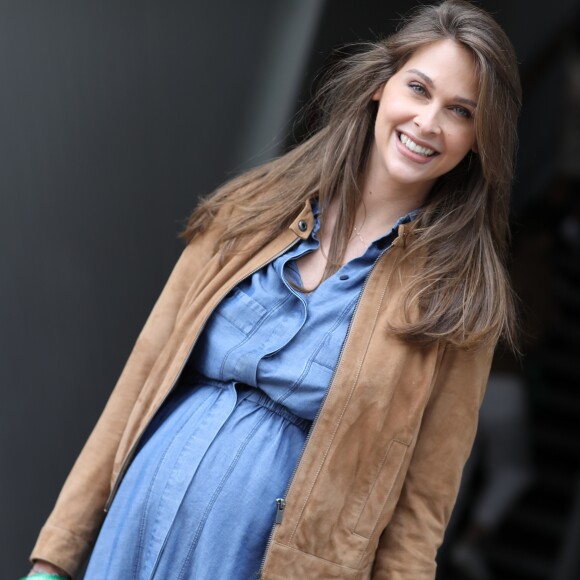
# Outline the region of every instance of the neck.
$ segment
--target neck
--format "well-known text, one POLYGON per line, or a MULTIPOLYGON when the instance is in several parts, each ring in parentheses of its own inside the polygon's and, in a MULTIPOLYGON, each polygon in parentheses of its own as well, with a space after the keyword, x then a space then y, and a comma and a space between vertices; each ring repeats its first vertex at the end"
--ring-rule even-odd
MULTIPOLYGON (((386 201, 369 190, 365 190, 362 197, 362 201, 357 208, 353 230, 349 245, 350 251, 347 251, 347 261, 356 255, 360 255, 368 245, 375 240, 380 238, 390 231, 398 219, 421 205, 410 204, 405 200, 400 201, 394 200, 386 201)), ((325 215, 324 239, 333 231, 339 209, 339 201, 334 199, 325 215)))
POLYGON ((395 190, 387 190, 383 187, 378 187, 365 179, 361 187, 362 201, 358 209, 355 221, 355 226, 364 231, 364 238, 372 240, 377 238, 389 231, 398 219, 413 210, 422 206, 426 197, 426 193, 413 195, 413 192, 403 192, 395 190))
MULTIPOLYGON (((423 205, 433 184, 429 182, 413 183, 405 184, 392 179, 385 169, 380 167, 380 163, 373 157, 378 154, 373 148, 360 184, 363 204, 366 209, 367 219, 376 224, 382 223, 387 227, 392 226, 398 218, 423 205)), ((357 214, 357 218, 364 213, 357 214)))

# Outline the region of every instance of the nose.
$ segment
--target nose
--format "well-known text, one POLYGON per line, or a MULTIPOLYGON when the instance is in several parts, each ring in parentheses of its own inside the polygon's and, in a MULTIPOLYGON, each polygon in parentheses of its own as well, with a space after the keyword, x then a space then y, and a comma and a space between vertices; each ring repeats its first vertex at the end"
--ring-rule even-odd
POLYGON ((418 111, 414 119, 414 122, 417 128, 424 134, 433 134, 437 135, 441 133, 441 129, 439 117, 439 111, 434 107, 427 106, 418 111))

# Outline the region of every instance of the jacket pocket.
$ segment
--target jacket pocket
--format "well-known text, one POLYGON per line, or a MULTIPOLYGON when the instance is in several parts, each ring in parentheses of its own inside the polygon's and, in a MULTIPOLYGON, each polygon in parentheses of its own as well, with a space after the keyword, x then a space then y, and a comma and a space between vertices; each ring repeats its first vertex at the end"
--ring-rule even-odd
POLYGON ((354 528, 354 533, 368 539, 371 537, 384 511, 395 499, 393 492, 397 479, 403 465, 408 448, 407 444, 397 440, 392 440, 383 458, 376 478, 370 490, 354 528))

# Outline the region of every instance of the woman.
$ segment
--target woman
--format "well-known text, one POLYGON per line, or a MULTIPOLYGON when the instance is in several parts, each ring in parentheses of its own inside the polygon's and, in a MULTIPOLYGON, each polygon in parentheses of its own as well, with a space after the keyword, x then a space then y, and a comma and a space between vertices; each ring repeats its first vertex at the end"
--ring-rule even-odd
POLYGON ((515 55, 507 37, 488 14, 462 0, 451 0, 419 8, 395 35, 343 60, 332 70, 320 92, 321 125, 312 136, 289 153, 226 184, 194 211, 185 234, 188 244, 142 332, 104 412, 71 473, 32 554, 34 576, 44 572, 74 576, 98 534, 87 578, 344 578, 433 579, 436 554, 457 493, 462 467, 470 451, 494 345, 500 337, 514 341, 512 299, 503 263, 520 91, 515 55))

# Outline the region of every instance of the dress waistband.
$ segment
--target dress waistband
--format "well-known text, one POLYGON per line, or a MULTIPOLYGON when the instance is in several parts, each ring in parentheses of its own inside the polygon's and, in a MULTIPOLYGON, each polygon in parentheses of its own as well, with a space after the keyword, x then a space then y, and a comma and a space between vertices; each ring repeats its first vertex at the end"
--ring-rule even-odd
POLYGON ((261 406, 278 415, 306 432, 310 429, 312 422, 311 420, 300 417, 283 405, 273 400, 265 393, 258 388, 250 385, 246 385, 235 381, 222 381, 214 378, 206 377, 194 369, 187 365, 180 377, 180 384, 185 387, 199 385, 211 386, 222 389, 228 389, 233 385, 236 391, 238 403, 245 400, 250 401, 257 405, 261 406))
POLYGON ((273 400, 266 394, 257 388, 245 385, 237 384, 236 389, 238 396, 238 402, 245 400, 250 401, 269 410, 270 411, 280 416, 284 419, 300 428, 303 431, 307 433, 311 426, 312 421, 298 416, 283 405, 273 400))

